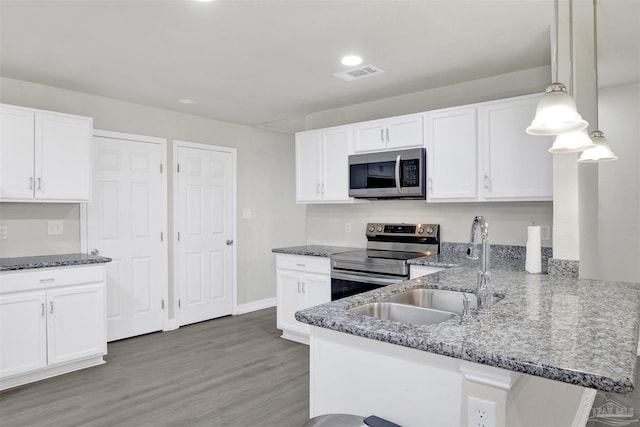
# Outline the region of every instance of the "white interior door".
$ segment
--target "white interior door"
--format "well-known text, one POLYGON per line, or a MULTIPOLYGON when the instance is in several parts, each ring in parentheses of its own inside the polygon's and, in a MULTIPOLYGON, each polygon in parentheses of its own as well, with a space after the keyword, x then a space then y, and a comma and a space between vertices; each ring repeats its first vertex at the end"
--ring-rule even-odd
POLYGON ((179 326, 232 314, 235 268, 233 243, 235 231, 234 221, 235 203, 235 150, 198 144, 176 142, 173 158, 177 160, 174 201, 175 205, 176 257, 176 283, 178 310, 177 319, 179 326))
POLYGON ((166 179, 161 167, 166 155, 166 140, 151 138, 147 141, 142 141, 112 137, 94 137, 94 201, 87 206, 87 234, 89 250, 97 249, 101 255, 110 257, 114 260, 107 265, 107 340, 111 341, 164 329, 166 320, 168 281, 166 233, 166 179))

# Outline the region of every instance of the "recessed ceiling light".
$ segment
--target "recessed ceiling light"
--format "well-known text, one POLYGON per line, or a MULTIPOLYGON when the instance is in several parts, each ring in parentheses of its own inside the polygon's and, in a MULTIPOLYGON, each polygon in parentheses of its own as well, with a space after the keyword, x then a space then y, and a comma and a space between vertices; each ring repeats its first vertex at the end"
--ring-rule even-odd
POLYGON ((353 66, 358 65, 362 63, 362 58, 359 56, 354 55, 350 55, 342 58, 341 63, 344 65, 349 66, 353 66))
POLYGON ((184 98, 177 101, 183 104, 191 104, 195 103, 195 100, 191 98, 184 98))

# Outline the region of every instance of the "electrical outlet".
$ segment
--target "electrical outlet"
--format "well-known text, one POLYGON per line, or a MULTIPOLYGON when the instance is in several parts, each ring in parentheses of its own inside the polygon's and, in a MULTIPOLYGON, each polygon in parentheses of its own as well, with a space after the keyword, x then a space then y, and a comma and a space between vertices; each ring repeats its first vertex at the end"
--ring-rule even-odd
POLYGON ((468 417, 467 423, 469 427, 495 427, 496 423, 496 403, 494 402, 481 399, 469 396, 467 401, 468 417))
POLYGON ((48 221, 48 235, 62 235, 63 233, 63 221, 48 221))
POLYGON ((251 219, 252 217, 252 210, 249 208, 243 208, 242 211, 242 218, 245 219, 251 219))
POLYGON ((551 226, 549 225, 542 225, 540 226, 541 232, 541 240, 546 241, 544 240, 548 241, 551 240, 551 226))
POLYGON ((345 232, 350 233, 351 231, 351 224, 350 222, 346 222, 345 225, 345 232))
POLYGON ((8 232, 7 227, 8 226, 0 226, 0 240, 4 240, 7 239, 8 232))

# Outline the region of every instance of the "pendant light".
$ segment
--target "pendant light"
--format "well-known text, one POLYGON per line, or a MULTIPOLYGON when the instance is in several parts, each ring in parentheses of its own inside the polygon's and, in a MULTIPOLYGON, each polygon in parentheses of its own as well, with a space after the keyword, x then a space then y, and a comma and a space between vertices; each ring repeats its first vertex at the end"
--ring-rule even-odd
MULTIPOLYGON (((556 135, 553 145, 548 151, 551 153, 571 153, 580 152, 595 146, 590 138, 586 128, 580 130, 568 132, 556 135)), ((569 80, 571 84, 571 92, 573 93, 574 82, 573 75, 573 61, 574 57, 573 52, 573 0, 569 0, 569 57, 570 67, 569 72, 570 76, 569 80)))
MULTIPOLYGON (((582 153, 578 160, 581 163, 589 163, 611 161, 619 159, 613 152, 608 142, 605 137, 603 132, 599 130, 595 130, 590 136, 594 144, 594 147, 586 150, 582 153)), ((597 35, 597 0, 593 0, 593 12, 594 34, 594 62, 595 84, 595 121, 596 129, 598 129, 598 111, 599 107, 598 100, 598 94, 599 90, 598 86, 597 35)))
POLYGON ((536 115, 531 124, 526 130, 528 134, 541 136, 556 135, 567 132, 578 131, 587 127, 588 123, 578 113, 574 99, 567 93, 565 85, 558 82, 558 13, 558 0, 554 0, 555 10, 554 18, 555 28, 555 43, 554 62, 552 65, 554 69, 554 80, 556 81, 546 88, 544 97, 538 102, 536 110, 536 115))

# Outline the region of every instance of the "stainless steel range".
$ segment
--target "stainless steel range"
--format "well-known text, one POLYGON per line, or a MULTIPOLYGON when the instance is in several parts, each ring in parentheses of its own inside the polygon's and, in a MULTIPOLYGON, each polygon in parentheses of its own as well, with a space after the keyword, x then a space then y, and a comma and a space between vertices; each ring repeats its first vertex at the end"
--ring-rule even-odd
POLYGON ((338 299, 403 281, 408 280, 410 267, 407 262, 410 259, 438 254, 440 250, 440 227, 436 224, 391 224, 369 223, 366 230, 367 244, 367 250, 358 250, 334 254, 331 258, 331 278, 332 300, 338 299))

